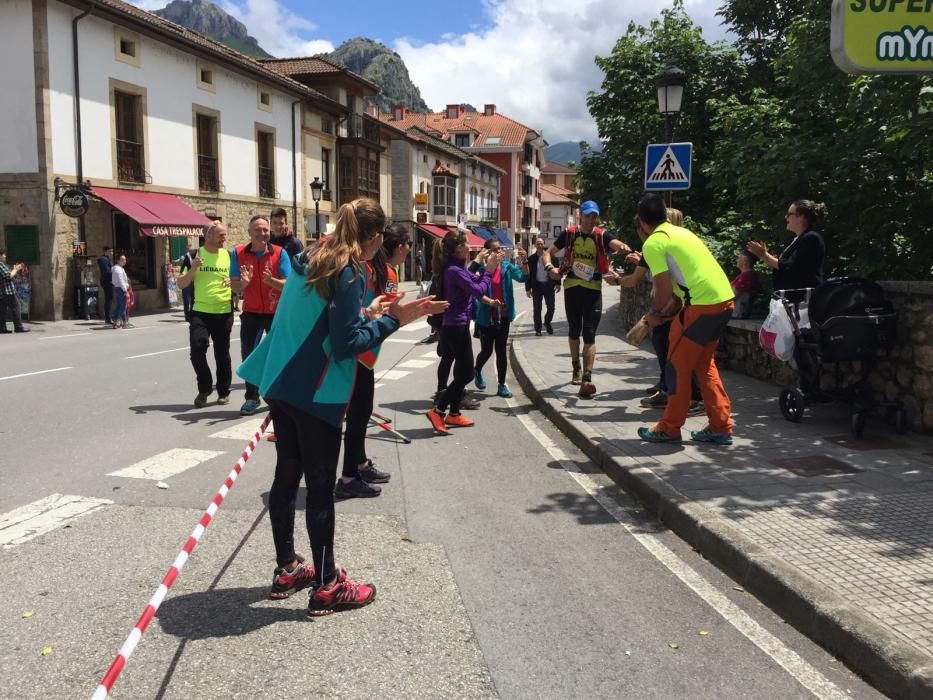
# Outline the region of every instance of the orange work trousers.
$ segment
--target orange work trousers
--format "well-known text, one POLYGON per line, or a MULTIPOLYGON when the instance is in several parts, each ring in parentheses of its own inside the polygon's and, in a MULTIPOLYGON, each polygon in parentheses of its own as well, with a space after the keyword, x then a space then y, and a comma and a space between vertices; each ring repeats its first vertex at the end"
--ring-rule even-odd
POLYGON ((657 429, 670 436, 679 436, 681 428, 686 420, 691 399, 691 375, 695 374, 708 418, 710 427, 714 432, 731 434, 732 428, 730 400, 724 388, 713 357, 720 338, 733 314, 734 302, 730 300, 719 304, 687 306, 676 316, 671 325, 665 377, 669 392, 667 404, 657 429))

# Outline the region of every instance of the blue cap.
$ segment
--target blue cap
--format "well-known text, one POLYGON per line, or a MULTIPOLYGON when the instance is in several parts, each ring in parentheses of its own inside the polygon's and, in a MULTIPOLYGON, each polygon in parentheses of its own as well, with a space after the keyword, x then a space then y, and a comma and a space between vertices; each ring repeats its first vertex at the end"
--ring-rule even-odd
POLYGON ((596 202, 591 200, 587 200, 582 203, 580 207, 580 211, 581 215, 585 215, 594 214, 599 215, 599 208, 596 202))

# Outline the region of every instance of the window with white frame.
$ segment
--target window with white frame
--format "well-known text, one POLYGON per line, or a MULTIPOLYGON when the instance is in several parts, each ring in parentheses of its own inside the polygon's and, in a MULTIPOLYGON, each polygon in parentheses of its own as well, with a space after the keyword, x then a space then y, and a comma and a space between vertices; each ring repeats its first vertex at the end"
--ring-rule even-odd
POLYGON ((434 200, 433 211, 434 215, 440 215, 450 217, 456 216, 456 178, 442 175, 433 176, 434 200))

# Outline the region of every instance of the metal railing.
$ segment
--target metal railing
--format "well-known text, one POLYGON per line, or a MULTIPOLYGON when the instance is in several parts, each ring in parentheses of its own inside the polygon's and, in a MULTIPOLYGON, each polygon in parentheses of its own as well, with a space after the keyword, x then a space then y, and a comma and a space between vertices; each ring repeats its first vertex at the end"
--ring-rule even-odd
POLYGON ((209 192, 215 192, 219 191, 219 183, 217 158, 212 156, 198 155, 198 173, 199 187, 200 191, 209 192))
POLYGON ((259 188, 259 196, 266 198, 275 198, 274 169, 268 167, 258 166, 259 188))
POLYGON ((141 183, 145 182, 144 155, 144 148, 142 143, 116 139, 117 168, 118 180, 122 182, 128 182, 141 183))
POLYGON ((498 227, 499 217, 499 207, 493 208, 480 208, 478 211, 479 218, 481 222, 494 222, 498 227))

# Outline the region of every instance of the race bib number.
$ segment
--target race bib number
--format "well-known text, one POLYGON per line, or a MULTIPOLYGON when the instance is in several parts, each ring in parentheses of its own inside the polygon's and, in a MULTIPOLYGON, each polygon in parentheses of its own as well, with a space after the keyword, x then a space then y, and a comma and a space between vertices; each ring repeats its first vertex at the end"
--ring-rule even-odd
POLYGON ((595 269, 594 267, 585 263, 578 261, 574 261, 572 268, 575 277, 580 280, 590 282, 594 277, 595 269))

